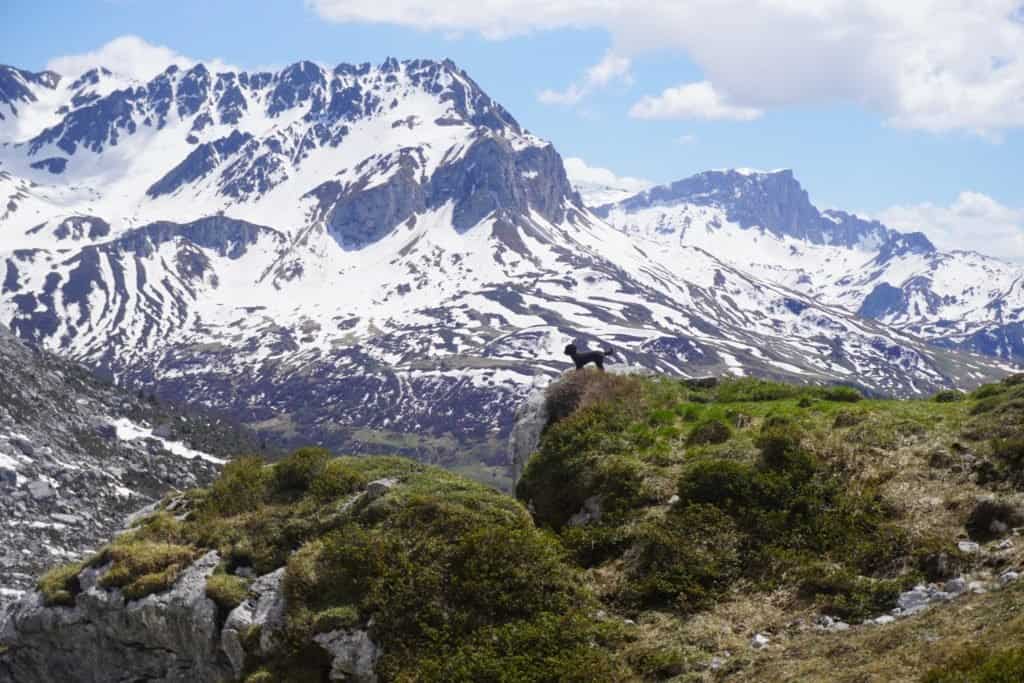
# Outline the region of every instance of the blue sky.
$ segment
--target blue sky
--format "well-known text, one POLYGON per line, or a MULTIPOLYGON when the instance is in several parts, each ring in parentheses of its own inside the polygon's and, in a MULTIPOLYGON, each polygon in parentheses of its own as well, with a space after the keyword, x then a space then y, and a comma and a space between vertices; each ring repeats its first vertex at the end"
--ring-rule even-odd
POLYGON ((880 215, 906 229, 923 221, 931 233, 983 237, 989 222, 999 223, 998 234, 1024 250, 1024 32, 1019 3, 985 0, 986 14, 951 0, 907 0, 907 11, 878 10, 876 0, 806 0, 806 11, 794 8, 804 0, 746 0, 746 19, 731 0, 608 0, 536 0, 432 3, 421 0, 221 0, 158 2, 135 0, 5 0, 0 8, 0 62, 40 70, 57 57, 94 52, 118 36, 132 35, 195 60, 219 59, 242 68, 281 66, 304 58, 326 63, 380 61, 387 57, 452 57, 531 131, 553 141, 561 153, 620 174, 665 183, 712 167, 792 168, 817 204, 880 215), (920 54, 937 55, 934 62, 920 64, 920 54), (603 65, 609 68, 587 76, 587 70, 603 65))

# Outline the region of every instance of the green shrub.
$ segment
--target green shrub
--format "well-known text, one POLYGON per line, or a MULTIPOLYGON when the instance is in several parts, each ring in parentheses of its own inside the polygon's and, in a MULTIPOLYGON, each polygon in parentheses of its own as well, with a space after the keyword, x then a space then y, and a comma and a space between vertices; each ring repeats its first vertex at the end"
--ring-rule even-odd
POLYGON ((265 466, 265 462, 260 457, 248 456, 229 461, 225 466, 221 475, 212 485, 210 495, 205 498, 202 506, 212 514, 225 517, 249 512, 263 505, 267 494, 267 488, 271 475, 271 470, 265 466))
POLYGON ((99 580, 100 586, 121 588, 127 600, 136 600, 151 594, 164 591, 171 587, 184 567, 188 566, 196 555, 195 549, 189 546, 167 543, 136 540, 119 541, 108 546, 100 553, 98 563, 112 562, 112 566, 99 580))
POLYGON ((517 486, 517 497, 532 504, 538 522, 560 530, 572 516, 579 511, 588 498, 599 496, 606 510, 624 509, 635 506, 642 501, 643 463, 633 456, 620 453, 629 443, 626 430, 630 423, 630 418, 610 404, 595 404, 579 410, 571 416, 551 426, 543 436, 539 451, 530 459, 517 486))
POLYGON ((585 370, 571 373, 549 386, 546 391, 545 406, 548 417, 548 426, 553 425, 580 410, 596 403, 627 402, 634 400, 639 396, 642 386, 640 380, 634 377, 585 370))
POLYGON ((801 395, 805 390, 795 385, 772 382, 755 378, 740 378, 723 381, 719 385, 716 392, 716 400, 723 403, 744 402, 756 402, 771 401, 795 398, 801 395))
POLYGON ((844 566, 813 563, 803 568, 799 591, 805 597, 812 598, 822 605, 822 610, 826 613, 841 619, 859 621, 887 612, 896 606, 897 599, 904 586, 900 580, 879 580, 862 577, 844 566))
POLYGON ((349 495, 365 487, 368 482, 367 477, 350 464, 342 459, 336 459, 328 462, 320 473, 312 482, 310 486, 310 492, 319 502, 325 502, 349 495))
POLYGON ((862 400, 863 396, 860 391, 852 387, 838 385, 824 388, 819 393, 820 397, 826 401, 839 402, 858 402, 862 400))
POLYGON ((691 431, 686 440, 687 445, 712 445, 725 443, 732 437, 732 430, 725 423, 720 420, 711 418, 698 423, 691 431))
POLYGON ((991 443, 992 452, 994 457, 1017 470, 1024 470, 1024 436, 1017 438, 994 439, 991 443))
POLYGON ((128 600, 137 600, 151 594, 165 591, 173 585, 182 569, 196 558, 196 548, 176 544, 145 541, 120 540, 101 551, 93 563, 112 562, 112 567, 99 578, 99 585, 105 588, 120 588, 128 600))
POLYGON ((218 607, 226 613, 238 606, 245 600, 248 594, 249 581, 241 577, 229 574, 216 573, 207 578, 205 591, 207 596, 216 603, 218 607))
POLYGON ((1007 390, 1007 386, 1000 384, 986 384, 988 385, 983 385, 970 394, 970 398, 977 400, 985 399, 995 397, 1005 393, 1007 390))
POLYGON ((531 621, 514 621, 481 629, 473 638, 459 644, 452 650, 436 652, 420 661, 419 668, 408 680, 444 683, 451 681, 527 681, 539 683, 591 683, 601 681, 627 681, 635 678, 615 654, 615 645, 625 639, 620 625, 596 622, 588 616, 573 612, 568 614, 545 614, 531 621))
POLYGON ((1003 405, 1005 402, 1002 396, 997 395, 995 396, 991 396, 978 400, 970 410, 970 415, 975 416, 984 414, 993 411, 1003 405))
POLYGON ((856 571, 881 572, 898 564, 908 550, 907 536, 891 523, 892 510, 872 491, 852 491, 837 474, 826 469, 809 453, 800 447, 800 430, 783 417, 766 420, 757 442, 762 447, 761 459, 754 465, 721 459, 698 462, 685 472, 678 485, 679 507, 695 504, 713 506, 730 516, 743 534, 744 565, 764 579, 785 573, 787 567, 803 565, 809 557, 820 556, 856 571))
POLYGON ((358 610, 350 605, 340 605, 316 613, 313 623, 313 632, 318 634, 341 630, 347 630, 357 627, 360 623, 358 610))
POLYGON ((761 431, 755 439, 755 444, 761 451, 762 462, 768 469, 785 470, 798 464, 802 471, 807 468, 807 460, 801 446, 804 435, 802 428, 792 421, 784 418, 771 417, 763 423, 761 431))
POLYGON ((947 403, 962 401, 966 396, 963 391, 955 390, 944 390, 937 393, 933 396, 933 400, 938 403, 947 403))
POLYGON ((622 593, 627 601, 641 607, 672 607, 687 612, 707 607, 728 589, 740 572, 740 536, 733 520, 715 506, 692 504, 674 510, 660 519, 646 523, 637 534, 637 540, 628 560, 627 576, 628 586, 622 593))
POLYGON ((965 647, 946 662, 932 669, 923 676, 922 683, 1018 683, 1024 680, 1024 649, 1018 646, 1005 649, 992 649, 981 646, 965 647))
POLYGON ((60 606, 74 606, 75 596, 82 591, 77 577, 85 567, 81 562, 58 566, 48 571, 40 577, 36 585, 42 595, 44 604, 49 607, 60 606))
POLYGON ((273 466, 273 488, 275 493, 287 497, 294 497, 305 493, 317 478, 323 474, 331 455, 326 449, 315 447, 308 447, 297 450, 273 466))
POLYGON ((866 417, 863 413, 858 413, 848 410, 842 410, 837 413, 833 422, 833 429, 841 429, 855 426, 865 421, 866 417))

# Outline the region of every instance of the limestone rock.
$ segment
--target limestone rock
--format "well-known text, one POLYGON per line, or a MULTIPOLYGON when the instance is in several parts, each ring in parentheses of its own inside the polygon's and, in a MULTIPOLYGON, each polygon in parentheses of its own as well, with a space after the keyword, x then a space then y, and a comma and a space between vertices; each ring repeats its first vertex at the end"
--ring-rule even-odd
POLYGON ((379 654, 378 649, 365 630, 337 630, 315 636, 314 641, 326 650, 332 656, 332 668, 330 676, 331 681, 350 681, 354 683, 376 683, 377 677, 374 671, 374 666, 379 654))
POLYGON ((40 593, 29 593, 12 606, 0 627, 0 642, 6 652, 0 658, 0 683, 13 683, 21 681, 148 681, 154 683, 191 683, 197 681, 219 681, 231 677, 232 668, 220 649, 215 604, 205 594, 206 580, 221 560, 216 552, 209 552, 184 571, 170 590, 135 601, 126 601, 120 590, 99 588, 95 581, 98 571, 83 577, 81 583, 90 587, 76 597, 74 607, 45 607, 40 593))

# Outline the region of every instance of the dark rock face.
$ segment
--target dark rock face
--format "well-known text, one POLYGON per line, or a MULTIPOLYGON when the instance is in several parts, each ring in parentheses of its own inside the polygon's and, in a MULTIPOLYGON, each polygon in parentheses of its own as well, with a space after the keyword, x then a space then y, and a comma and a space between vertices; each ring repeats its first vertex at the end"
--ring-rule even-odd
MULTIPOLYGON (((789 170, 766 173, 750 173, 729 170, 707 172, 667 185, 657 187, 625 200, 616 205, 629 212, 660 204, 683 202, 703 206, 718 206, 726 209, 728 218, 745 228, 759 227, 778 235, 786 235, 813 243, 852 246, 870 238, 882 243, 889 238, 889 230, 877 221, 867 221, 840 211, 819 212, 811 203, 807 193, 789 170)), ((607 205, 596 209, 597 214, 606 216, 614 205, 607 205)))
POLYGON ((927 255, 936 253, 936 249, 929 239, 922 233, 918 232, 911 233, 892 233, 891 237, 883 246, 876 259, 876 263, 882 263, 896 257, 910 254, 927 255))
MULTIPOLYGON (((364 189, 368 183, 366 175, 353 187, 339 194, 329 215, 328 224, 331 233, 345 249, 357 249, 379 240, 395 227, 426 207, 426 201, 424 189, 417 179, 420 164, 413 151, 402 151, 396 160, 386 159, 380 164, 379 172, 388 172, 390 167, 396 167, 386 182, 364 189)), ((329 196, 330 188, 324 188, 321 200, 329 196)))
POLYGON ((421 177, 422 162, 418 150, 410 149, 379 159, 375 165, 356 167, 362 178, 357 182, 346 187, 337 181, 328 181, 309 194, 319 200, 321 214, 326 215, 330 231, 345 249, 359 249, 378 240, 416 213, 441 207, 450 202, 454 204, 453 225, 457 231, 465 231, 492 215, 514 224, 532 210, 556 224, 564 219, 567 204, 580 205, 579 197, 572 189, 558 155, 552 147, 530 147, 517 152, 505 137, 485 136, 473 144, 461 159, 441 166, 429 180, 421 177), (378 174, 391 174, 386 181, 369 186, 368 180, 378 174))
POLYGON ((430 191, 430 206, 438 207, 450 200, 455 200, 454 225, 457 230, 464 231, 477 224, 491 214, 498 213, 505 217, 526 215, 532 208, 550 221, 557 223, 563 221, 565 203, 569 201, 579 202, 567 178, 560 158, 551 146, 540 148, 531 147, 517 153, 505 138, 485 137, 471 146, 463 159, 440 168, 432 180, 430 191))
POLYGON ((18 116, 18 104, 30 103, 38 100, 29 86, 31 84, 53 89, 59 84, 60 76, 52 72, 47 71, 36 73, 30 72, 4 65, 0 65, 0 104, 7 105, 0 107, 0 120, 4 120, 8 116, 18 116))
POLYGON ((234 130, 230 135, 211 142, 202 144, 189 154, 186 159, 176 166, 147 190, 147 195, 154 198, 172 193, 187 184, 206 176, 220 165, 224 158, 234 154, 253 140, 251 135, 234 130))
POLYGON ((874 319, 882 318, 889 314, 902 310, 906 304, 906 299, 902 290, 887 283, 881 283, 864 300, 858 312, 861 316, 874 319))
POLYGON ((31 168, 38 170, 44 170, 56 175, 63 173, 66 168, 68 159, 60 157, 52 157, 30 164, 31 168))

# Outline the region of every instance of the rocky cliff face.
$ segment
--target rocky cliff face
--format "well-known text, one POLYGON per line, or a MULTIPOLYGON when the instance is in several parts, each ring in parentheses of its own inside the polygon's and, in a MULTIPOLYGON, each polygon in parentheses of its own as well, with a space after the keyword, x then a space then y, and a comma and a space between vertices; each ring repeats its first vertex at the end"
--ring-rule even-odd
POLYGON ((851 247, 867 241, 886 242, 891 232, 877 221, 868 221, 841 211, 820 212, 811 202, 808 194, 788 169, 768 173, 736 169, 723 171, 709 171, 666 185, 658 186, 617 203, 598 207, 597 214, 608 217, 615 210, 629 214, 656 206, 684 203, 697 206, 722 208, 727 220, 747 229, 757 227, 780 236, 787 236, 814 244, 824 244, 851 247))

